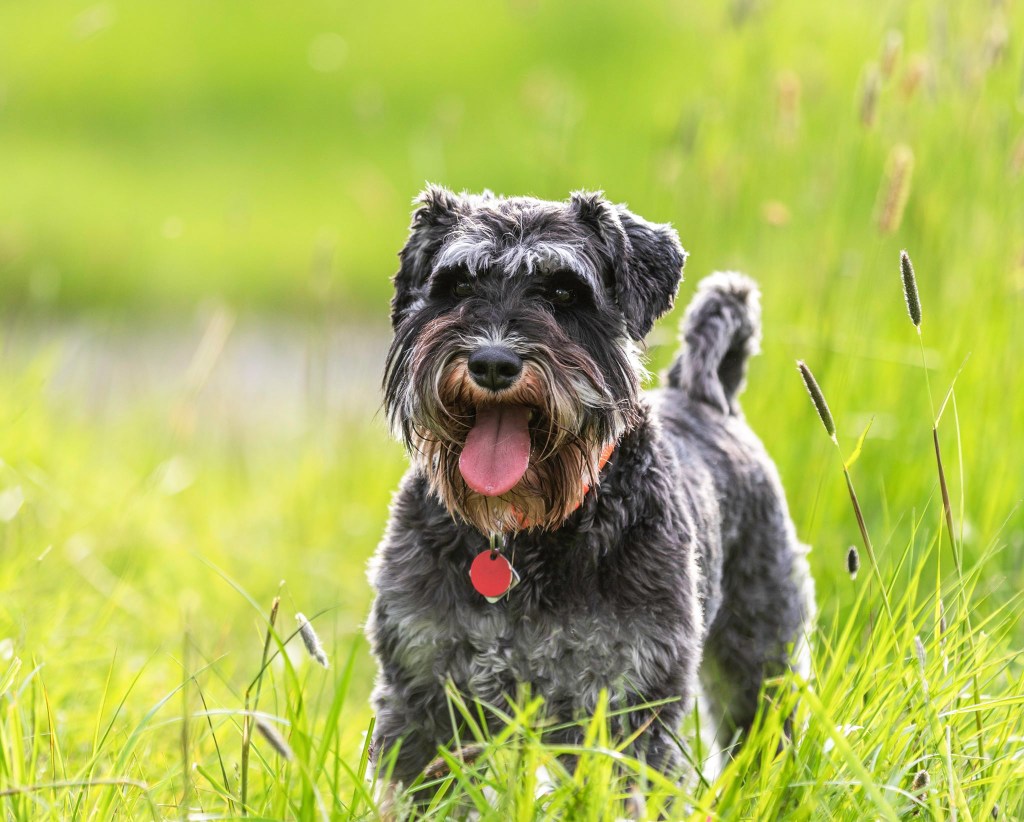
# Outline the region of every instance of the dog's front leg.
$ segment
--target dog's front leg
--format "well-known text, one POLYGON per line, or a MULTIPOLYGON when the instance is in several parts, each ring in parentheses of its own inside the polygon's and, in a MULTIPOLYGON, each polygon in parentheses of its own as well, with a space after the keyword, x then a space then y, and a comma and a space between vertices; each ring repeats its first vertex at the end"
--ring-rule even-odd
MULTIPOLYGON (((689 752, 685 742, 678 733, 684 711, 684 701, 680 699, 650 707, 649 702, 656 701, 631 692, 627 698, 634 709, 625 714, 623 732, 634 739, 625 752, 650 768, 673 778, 680 776, 684 767, 683 763, 689 759, 689 752)), ((673 699, 672 694, 663 698, 673 699)))
POLYGON ((443 689, 439 685, 434 693, 429 695, 420 690, 412 692, 388 683, 379 683, 373 698, 377 711, 371 748, 371 760, 380 777, 395 785, 410 786, 437 754, 438 746, 451 738, 451 730, 445 718, 448 714, 443 689))
MULTIPOLYGON (((635 694, 630 694, 630 700, 637 709, 626 714, 626 731, 636 738, 624 752, 647 766, 673 779, 683 779, 685 762, 690 760, 685 741, 676 733, 681 720, 682 708, 680 703, 669 703, 653 708, 641 707, 645 701, 635 694)), ((640 784, 647 780, 630 778, 628 792, 623 808, 625 819, 638 820, 647 818, 646 801, 640 784)))

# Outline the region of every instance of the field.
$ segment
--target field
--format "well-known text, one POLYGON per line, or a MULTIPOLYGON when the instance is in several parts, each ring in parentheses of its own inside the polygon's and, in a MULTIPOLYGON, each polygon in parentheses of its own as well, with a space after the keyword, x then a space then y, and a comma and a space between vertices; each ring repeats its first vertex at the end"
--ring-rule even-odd
MULTIPOLYGON (((765 336, 743 409, 779 466, 801 539, 811 544, 820 613, 812 683, 788 682, 749 743, 721 774, 677 787, 624 758, 597 715, 575 774, 537 741, 538 707, 528 703, 472 765, 453 760, 429 814, 438 818, 476 806, 484 819, 621 818, 630 784, 640 784, 649 819, 1024 819, 1024 413, 1024 11, 1019 3, 790 4, 735 0, 727 4, 486 2, 352 5, 326 0, 284 7, 270 2, 84 3, 0 3, 0 811, 5 819, 210 818, 379 818, 361 775, 374 667, 361 634, 371 595, 364 574, 406 459, 376 413, 390 283, 414 194, 426 183, 562 198, 576 188, 600 189, 649 218, 673 222, 690 254, 679 309, 703 275, 727 267, 749 272, 763 285, 765 336), (835 416, 841 455, 823 430, 794 363, 800 358, 814 371, 835 416), (923 312, 920 339, 903 302, 900 249, 913 258, 923 312), (255 729, 245 756, 246 708, 279 729, 294 755, 289 762, 255 729), (324 671, 302 649, 297 612, 312 619, 331 663, 324 671), (846 459, 878 564, 872 568, 842 475, 846 459), (953 533, 948 534, 931 427, 937 423, 953 533), (801 732, 781 747, 781 717, 797 701, 801 732), (544 763, 555 785, 536 798, 532 774, 544 763), (861 573, 847 573, 848 546, 860 547, 861 573)), ((673 353, 678 309, 650 335, 649 366, 657 372, 673 353)))

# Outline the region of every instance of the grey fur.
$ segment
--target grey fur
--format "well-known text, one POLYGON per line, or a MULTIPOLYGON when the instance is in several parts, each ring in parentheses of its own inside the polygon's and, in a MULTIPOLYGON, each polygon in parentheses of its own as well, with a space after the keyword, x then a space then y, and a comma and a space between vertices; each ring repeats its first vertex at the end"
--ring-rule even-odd
POLYGON ((392 305, 392 319, 395 323, 415 302, 430 275, 445 266, 464 264, 472 275, 495 266, 508 274, 533 274, 557 265, 574 271, 620 304, 623 324, 635 340, 647 335, 655 319, 671 307, 686 256, 672 227, 649 223, 621 206, 613 206, 599 193, 575 192, 567 204, 547 202, 528 197, 498 198, 486 191, 483 195, 455 194, 438 186, 429 186, 417 199, 409 240, 400 255, 401 267, 394 280, 396 289, 392 305), (614 276, 609 276, 609 261, 614 262, 614 276))
POLYGON ((385 378, 385 403, 390 419, 409 444, 413 461, 392 502, 389 522, 369 572, 377 594, 367 630, 380 670, 372 700, 377 713, 373 750, 375 760, 400 742, 392 778, 408 784, 454 735, 444 689, 449 682, 465 695, 499 706, 523 684, 545 698, 548 712, 564 723, 592 711, 602 687, 609 690, 614 707, 637 706, 624 717, 622 732, 647 726, 633 748, 653 766, 673 773, 682 762, 674 733, 703 681, 724 739, 751 726, 765 679, 804 663, 805 637, 813 612, 813 583, 790 517, 777 470, 741 414, 737 398, 761 333, 757 289, 752 280, 734 273, 712 275, 701 283, 683 321, 683 348, 660 390, 643 393, 633 345, 672 304, 685 258, 672 227, 650 224, 597 194, 576 193, 565 203, 453 193, 434 187, 422 194, 395 283, 392 317, 396 332, 385 378), (480 529, 478 501, 442 463, 460 448, 467 427, 442 387, 455 384, 468 347, 499 332, 538 361, 534 372, 553 397, 559 418, 577 420, 581 466, 609 439, 617 439, 615 452, 579 508, 552 526, 509 530, 507 549, 522 580, 503 600, 491 605, 470 586, 468 565, 489 543, 480 529), (580 307, 563 312, 544 301, 545 279, 562 269, 577 279, 580 307), (443 286, 451 275, 473 284, 473 297, 455 303, 443 286), (558 366, 570 339, 580 368, 558 366), (655 721, 640 705, 666 699, 655 721))

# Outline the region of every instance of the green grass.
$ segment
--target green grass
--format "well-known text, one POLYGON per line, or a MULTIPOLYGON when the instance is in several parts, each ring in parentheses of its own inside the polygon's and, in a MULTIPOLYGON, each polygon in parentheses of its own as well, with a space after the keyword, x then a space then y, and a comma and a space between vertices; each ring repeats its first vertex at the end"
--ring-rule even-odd
POLYGON ((286 9, 268 0, 126 4, 40 1, 0 4, 0 270, 8 300, 49 308, 187 306, 208 291, 254 307, 307 309, 327 298, 344 312, 381 310, 414 193, 429 179, 460 187, 561 197, 578 187, 602 188, 641 213, 677 223, 696 272, 722 265, 743 266, 767 281, 802 283, 812 303, 831 277, 860 283, 901 244, 912 247, 953 298, 968 290, 954 275, 984 269, 1007 290, 1023 249, 1006 227, 1024 222, 1020 177, 1009 170, 1022 126, 1021 39, 1010 35, 1001 59, 989 66, 998 31, 1021 32, 1022 11, 901 2, 832 8, 735 0, 731 11, 709 4, 629 3, 453 2, 388 6, 314 2, 286 9), (894 143, 908 143, 917 158, 907 217, 899 235, 879 240, 871 216, 885 159, 894 143), (904 46, 879 96, 877 126, 868 130, 859 123, 859 91, 869 66, 878 63, 889 30, 901 32, 904 46), (337 71, 314 71, 310 55, 325 32, 342 37, 337 71), (783 227, 767 224, 762 209, 771 202, 781 202, 791 217, 783 227), (780 104, 780 89, 796 79, 796 105, 780 104), (926 76, 913 91, 908 90, 919 66, 926 76))
MULTIPOLYGON (((988 817, 997 802, 1005 819, 1024 817, 1024 521, 1024 381, 1024 174, 1024 29, 1021 6, 793 4, 544 3, 308 4, 286 9, 270 2, 80 3, 0 3, 0 290, 5 318, 114 315, 153 324, 216 298, 242 313, 311 316, 310 347, 317 346, 324 319, 381 323, 412 196, 424 181, 558 197, 577 187, 601 188, 649 217, 673 221, 691 255, 679 304, 711 269, 741 267, 763 284, 766 336, 743 405, 779 466, 800 537, 811 544, 821 614, 811 683, 786 682, 748 745, 712 784, 670 785, 625 759, 598 714, 574 774, 536 740, 543 710, 526 699, 498 738, 466 739, 481 755, 438 782, 434 816, 476 805, 486 818, 614 818, 633 783, 643 786, 649 817, 831 819, 988 817), (867 563, 855 582, 844 571, 847 547, 861 540, 836 454, 801 384, 794 360, 807 360, 831 405, 845 459, 874 420, 851 470, 886 592, 867 563), (889 234, 877 227, 888 158, 899 145, 914 155, 905 212, 889 234), (933 412, 956 377, 956 394, 938 426, 962 571, 958 574, 946 534, 931 434, 933 412), (861 89, 892 30, 903 36, 892 74, 881 81, 875 125, 861 123, 861 89), (899 249, 912 254, 922 294, 924 358, 901 298, 899 249), (795 699, 802 731, 779 753, 780 718, 795 699), (554 788, 535 799, 534 768, 547 767, 554 788), (927 788, 910 790, 917 771, 929 772, 927 788), (938 636, 940 599, 949 629, 938 636)), ((360 633, 370 596, 364 573, 405 459, 376 418, 327 419, 319 412, 300 438, 199 417, 193 430, 179 422, 188 382, 171 408, 146 398, 97 417, 54 390, 50 354, 25 368, 0 349, 0 812, 11 819, 237 817, 246 690, 259 674, 271 600, 282 597, 257 710, 276 719, 296 758, 286 764, 254 733, 247 801, 254 818, 376 817, 361 779, 373 667, 360 633), (309 661, 294 635, 296 611, 312 617, 333 663, 327 672, 309 661)), ((673 348, 674 317, 651 335, 651 367, 663 367, 673 348)))
MULTIPOLYGON (((165 409, 144 411, 105 430, 58 409, 39 394, 47 370, 41 367, 5 380, 0 436, 5 493, 19 488, 20 508, 7 496, 3 546, 0 675, 0 806, 11 819, 162 818, 202 813, 234 819, 241 811, 240 770, 245 706, 280 726, 296 758, 286 764, 259 734, 254 734, 246 805, 255 818, 377 818, 372 793, 361 780, 372 668, 358 627, 369 604, 362 566, 375 541, 403 456, 375 430, 341 428, 299 444, 176 435, 165 409), (310 661, 296 635, 298 610, 313 617, 333 665, 326 671, 310 661), (270 600, 283 600, 268 646, 271 660, 260 678, 270 600), (261 679, 258 705, 245 697, 261 679)), ((1015 564, 1003 534, 993 532, 968 556, 962 577, 955 573, 948 543, 937 529, 938 498, 932 492, 905 518, 909 536, 885 537, 878 509, 867 508, 886 585, 884 598, 866 567, 854 582, 844 575, 844 547, 819 539, 814 558, 822 609, 811 682, 786 682, 766 709, 752 740, 712 784, 673 785, 622 754, 623 741, 609 736, 602 708, 590 724, 577 771, 568 773, 557 756, 570 751, 540 744, 543 707, 526 698, 496 738, 474 730, 482 710, 453 697, 469 728, 461 742, 476 747, 479 757, 433 779, 430 814, 438 818, 475 806, 488 819, 613 819, 637 784, 646 797, 646 814, 705 819, 947 818, 955 807, 963 818, 985 819, 997 802, 1008 820, 1024 812, 1024 673, 1017 654, 1024 603, 1007 586, 1006 569, 1015 564), (800 733, 780 754, 781 719, 796 704, 800 733), (535 797, 536 769, 543 764, 551 778, 547 793, 535 797), (920 769, 930 774, 927 789, 909 788, 920 769)), ((803 443, 826 442, 794 369, 780 393, 797 397, 806 412, 790 434, 803 443)), ((846 505, 837 459, 827 453, 805 464, 832 503, 846 505)), ((914 453, 867 443, 890 468, 935 476, 930 450, 914 453)), ((844 509, 834 527, 855 534, 853 514, 844 509)), ((866 455, 852 465, 859 480, 866 455)))

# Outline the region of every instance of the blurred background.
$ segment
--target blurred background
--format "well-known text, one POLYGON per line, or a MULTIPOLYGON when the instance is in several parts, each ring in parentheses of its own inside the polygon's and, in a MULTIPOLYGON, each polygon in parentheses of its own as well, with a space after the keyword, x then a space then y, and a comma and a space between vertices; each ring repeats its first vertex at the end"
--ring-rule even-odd
MULTIPOLYGON (((855 593, 843 559, 857 535, 837 457, 807 399, 793 362, 805 358, 830 399, 846 456, 871 422, 854 474, 874 540, 887 569, 937 536, 940 513, 930 429, 935 411, 960 372, 939 426, 956 516, 969 557, 998 548, 980 576, 980 608, 995 610, 1024 585, 1024 412, 1024 50, 1021 3, 975 2, 587 2, 275 3, 261 0, 102 2, 0 2, 0 651, 49 661, 66 716, 95 715, 103 695, 143 669, 142 690, 157 697, 181 671, 180 641, 214 666, 210 691, 236 697, 259 660, 258 615, 238 590, 262 607, 281 589, 288 608, 314 614, 335 654, 346 654, 371 601, 363 570, 385 521, 388 500, 406 462, 380 420, 378 384, 388 329, 389 280, 407 229, 412 198, 426 183, 558 199, 579 188, 600 189, 652 220, 673 222, 691 255, 678 303, 685 306, 699 278, 720 267, 746 270, 764 287, 765 340, 744 400, 747 416, 779 464, 801 538, 810 543, 824 619, 839 619, 855 593), (900 294, 899 251, 905 247, 915 262, 923 307, 923 355, 900 294)), ((365 726, 372 665, 358 646, 350 736, 365 726)), ((677 310, 648 341, 651 369, 662 368, 673 350, 677 310)))

